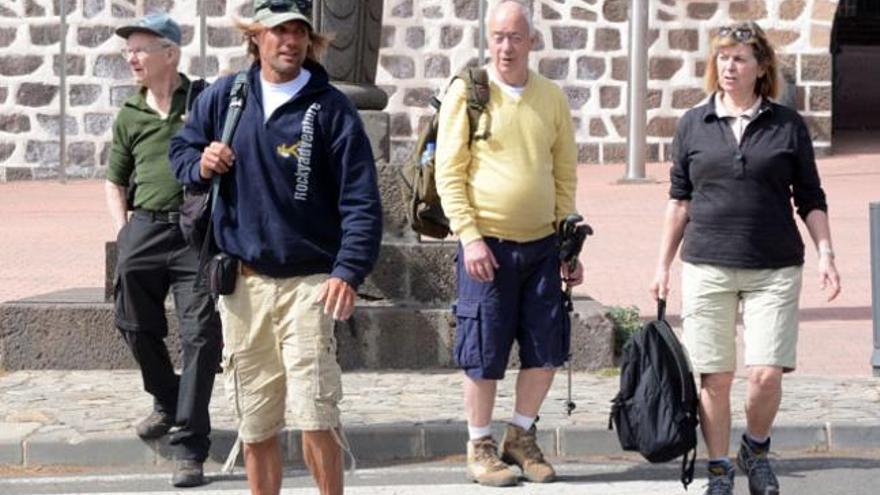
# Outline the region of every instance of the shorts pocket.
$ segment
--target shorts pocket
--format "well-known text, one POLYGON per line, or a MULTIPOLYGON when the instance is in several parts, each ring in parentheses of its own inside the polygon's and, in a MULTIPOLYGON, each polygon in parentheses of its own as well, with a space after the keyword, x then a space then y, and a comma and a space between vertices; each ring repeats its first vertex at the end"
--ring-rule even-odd
POLYGON ((458 302, 454 309, 456 317, 456 336, 454 350, 455 359, 458 366, 464 368, 482 367, 482 329, 480 309, 480 301, 464 300, 458 302))
POLYGON ((234 354, 228 353, 223 356, 222 361, 222 365, 224 372, 224 382, 227 399, 233 410, 235 417, 240 420, 242 416, 241 399, 241 391, 239 375, 235 365, 234 354))

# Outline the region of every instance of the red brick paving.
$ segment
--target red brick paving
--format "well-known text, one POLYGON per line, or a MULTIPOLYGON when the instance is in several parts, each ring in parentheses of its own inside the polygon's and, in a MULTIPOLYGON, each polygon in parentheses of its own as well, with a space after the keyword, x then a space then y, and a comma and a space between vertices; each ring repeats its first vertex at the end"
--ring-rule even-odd
MULTIPOLYGON (((820 171, 829 200, 831 224, 839 271, 843 280, 843 291, 837 300, 828 304, 815 284, 815 251, 808 246, 802 299, 803 317, 800 336, 798 373, 826 375, 869 375, 872 345, 868 207, 870 201, 880 201, 880 154, 855 154, 821 160, 820 171)), ((103 244, 115 235, 105 207, 102 180, 62 183, 52 182, 17 182, 0 185, 0 302, 62 289, 103 286, 103 244)), ((583 257, 587 270, 587 282, 582 290, 606 305, 637 305, 643 317, 653 313, 653 304, 647 291, 653 273, 668 185, 667 164, 649 164, 648 175, 658 180, 651 184, 617 184, 617 180, 625 174, 623 165, 587 166, 579 167, 578 207, 597 233, 587 241, 583 257)), ((675 263, 669 313, 675 316, 680 309, 679 289, 680 262, 675 263)))

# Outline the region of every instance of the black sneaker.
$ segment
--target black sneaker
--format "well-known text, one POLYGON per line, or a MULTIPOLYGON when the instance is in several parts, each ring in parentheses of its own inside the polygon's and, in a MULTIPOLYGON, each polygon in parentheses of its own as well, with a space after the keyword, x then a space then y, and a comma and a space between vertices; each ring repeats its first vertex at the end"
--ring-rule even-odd
POLYGON ((732 465, 728 468, 722 465, 709 467, 708 485, 704 495, 733 495, 735 470, 732 465))
POLYGON ((157 439, 167 434, 174 424, 174 418, 162 412, 154 411, 142 421, 136 425, 136 432, 139 437, 146 440, 157 439))
POLYGON ((205 480, 203 472, 203 463, 193 460, 179 460, 176 464, 172 480, 172 485, 179 488, 194 487, 200 486, 205 484, 205 480))
POLYGON ((749 490, 751 495, 777 495, 780 493, 779 484, 768 459, 769 447, 769 440, 766 448, 756 449, 751 447, 743 437, 737 457, 737 465, 747 474, 749 482, 749 490))

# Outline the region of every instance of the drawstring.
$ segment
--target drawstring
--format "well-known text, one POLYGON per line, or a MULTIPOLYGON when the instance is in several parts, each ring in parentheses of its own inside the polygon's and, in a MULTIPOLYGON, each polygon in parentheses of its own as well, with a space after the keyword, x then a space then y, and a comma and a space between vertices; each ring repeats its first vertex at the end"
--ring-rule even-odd
POLYGON ((337 428, 331 428, 330 431, 342 450, 347 454, 351 462, 351 465, 349 471, 349 475, 354 476, 356 475, 356 459, 353 453, 348 440, 341 425, 337 428))
POLYGON ((222 474, 232 474, 235 466, 236 461, 240 452, 242 443, 241 440, 240 435, 237 435, 221 471, 222 474))

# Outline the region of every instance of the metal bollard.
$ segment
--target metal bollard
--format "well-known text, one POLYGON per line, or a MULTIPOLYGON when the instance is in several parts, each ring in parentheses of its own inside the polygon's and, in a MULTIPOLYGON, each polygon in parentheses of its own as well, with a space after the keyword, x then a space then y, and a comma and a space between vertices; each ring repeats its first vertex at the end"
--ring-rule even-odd
POLYGON ((871 364, 873 369, 873 376, 880 377, 880 202, 872 202, 869 208, 871 266, 872 280, 872 303, 873 325, 873 352, 871 360, 871 364))

